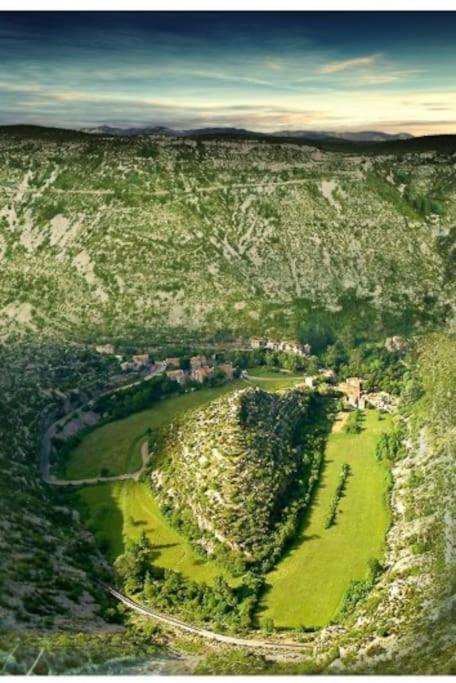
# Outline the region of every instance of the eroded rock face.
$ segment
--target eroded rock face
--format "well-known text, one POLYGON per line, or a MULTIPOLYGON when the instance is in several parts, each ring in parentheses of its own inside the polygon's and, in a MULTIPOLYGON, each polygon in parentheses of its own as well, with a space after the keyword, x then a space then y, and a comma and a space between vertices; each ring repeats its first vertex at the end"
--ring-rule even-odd
POLYGON ((300 424, 307 411, 309 400, 308 395, 300 391, 291 391, 282 395, 272 394, 256 389, 246 389, 213 401, 207 408, 189 413, 181 424, 171 428, 167 444, 167 464, 152 476, 163 505, 173 512, 188 533, 210 553, 227 551, 250 561, 261 560, 272 534, 282 525, 288 492, 295 484, 302 460, 301 450, 298 445, 300 424))
POLYGON ((408 313, 421 316, 439 312, 440 305, 453 306, 455 294, 451 258, 456 212, 453 156, 449 153, 382 155, 325 152, 306 146, 238 141, 203 140, 191 147, 188 140, 171 138, 73 138, 71 134, 37 139, 3 131, 0 135, 0 264, 0 337, 12 333, 65 337, 66 331, 78 339, 143 333, 145 325, 156 330, 156 338, 199 336, 217 331, 253 334, 293 332, 305 301, 333 313, 361 302, 376 314, 408 313))

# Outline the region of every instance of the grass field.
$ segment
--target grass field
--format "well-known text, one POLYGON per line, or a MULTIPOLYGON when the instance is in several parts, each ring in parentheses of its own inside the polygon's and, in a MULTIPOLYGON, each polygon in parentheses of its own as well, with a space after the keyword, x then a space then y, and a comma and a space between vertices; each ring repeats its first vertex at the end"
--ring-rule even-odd
POLYGON ((385 466, 376 461, 375 446, 380 434, 391 427, 391 416, 381 417, 377 411, 369 410, 364 412, 365 418, 362 432, 354 435, 341 431, 332 433, 328 441, 321 477, 312 505, 295 542, 277 567, 265 577, 269 588, 264 596, 259 615, 260 619, 271 618, 277 628, 327 625, 339 610, 345 592, 351 580, 363 578, 367 575, 369 558, 382 558, 385 534, 389 524, 390 514, 387 500, 388 474, 385 466), (340 501, 335 525, 328 529, 324 528, 325 522, 343 462, 351 466, 345 492, 340 501))
POLYGON ((137 470, 141 465, 141 445, 146 439, 147 429, 157 430, 167 425, 178 415, 184 411, 201 406, 221 395, 247 385, 239 380, 215 388, 203 389, 176 397, 172 397, 159 402, 150 409, 136 413, 126 418, 109 423, 90 432, 70 454, 61 471, 62 478, 71 479, 93 478, 99 476, 102 469, 106 469, 112 476, 137 470))
POLYGON ((250 383, 255 385, 266 391, 277 391, 291 388, 296 385, 304 382, 304 375, 282 373, 280 372, 275 372, 264 366, 253 368, 249 368, 247 371, 250 383))
POLYGON ((214 563, 200 558, 183 537, 171 527, 163 516, 146 483, 139 483, 132 481, 125 481, 102 484, 81 489, 72 495, 76 506, 80 511, 86 524, 94 531, 98 540, 106 544, 108 557, 113 560, 122 553, 128 540, 136 540, 143 530, 157 548, 158 556, 154 563, 160 567, 173 569, 194 580, 211 584, 217 575, 222 575, 234 585, 235 580, 214 563))

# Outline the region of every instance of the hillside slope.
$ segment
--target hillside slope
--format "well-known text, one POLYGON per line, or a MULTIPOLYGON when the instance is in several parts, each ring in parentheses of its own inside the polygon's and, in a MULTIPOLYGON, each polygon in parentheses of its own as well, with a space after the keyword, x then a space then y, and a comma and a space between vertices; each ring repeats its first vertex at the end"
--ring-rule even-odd
POLYGON ((270 549, 270 543, 287 517, 287 510, 293 499, 292 492, 302 468, 302 449, 298 445, 299 435, 298 428, 306 414, 309 397, 300 391, 292 391, 283 395, 273 394, 257 389, 245 389, 213 401, 207 408, 191 412, 168 434, 165 465, 153 473, 153 479, 163 505, 208 554, 224 555, 227 551, 249 562, 259 562, 270 549))
POLYGON ((0 134, 0 258, 3 276, 0 285, 0 334, 28 331, 87 340, 100 335, 112 337, 138 333, 197 335, 295 329, 309 301, 330 312, 359 299, 376 312, 412 318, 443 313, 454 298, 454 285, 449 282, 456 204, 455 155, 431 152, 390 155, 326 152, 310 146, 250 140, 238 141, 176 139, 165 137, 107 138, 60 132, 39 137, 27 130, 20 135, 14 130, 0 134))

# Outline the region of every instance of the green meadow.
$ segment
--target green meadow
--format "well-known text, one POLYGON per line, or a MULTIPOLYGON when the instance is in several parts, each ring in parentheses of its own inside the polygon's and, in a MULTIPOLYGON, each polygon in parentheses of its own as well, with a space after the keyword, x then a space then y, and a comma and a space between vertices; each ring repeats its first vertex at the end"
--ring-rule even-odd
POLYGON ((263 366, 247 369, 249 383, 259 387, 266 391, 277 391, 289 389, 298 384, 303 383, 305 378, 304 375, 291 374, 279 372, 276 372, 263 366))
POLYGON ((380 434, 391 428, 392 418, 368 409, 363 415, 363 430, 357 434, 349 434, 343 431, 331 434, 328 441, 320 480, 310 509, 295 541, 279 564, 266 577, 268 587, 260 609, 260 619, 271 618, 277 628, 317 627, 327 625, 339 611, 345 592, 351 580, 367 577, 369 560, 373 558, 382 559, 385 535, 390 521, 389 505, 387 500, 389 475, 385 465, 375 459, 375 447, 380 434), (344 494, 340 500, 335 524, 326 530, 325 523, 343 463, 351 467, 344 494))
POLYGON ((108 471, 110 476, 136 471, 141 465, 141 446, 148 437, 148 429, 157 432, 168 425, 184 411, 202 406, 221 395, 235 390, 246 385, 241 381, 236 381, 214 388, 203 389, 162 400, 149 409, 133 414, 123 419, 111 422, 93 430, 71 451, 62 471, 62 478, 71 479, 94 478, 101 475, 102 470, 108 471))
POLYGON ((98 541, 105 547, 109 559, 113 560, 122 553, 128 541, 137 540, 143 530, 157 550, 156 566, 173 569, 194 580, 211 584, 218 575, 222 575, 233 584, 234 582, 226 572, 214 563, 201 558, 190 545, 167 521, 161 513, 148 484, 131 481, 114 482, 85 487, 73 494, 76 506, 80 511, 85 522, 94 532, 98 541))
MULTIPOLYGON (((381 559, 390 516, 387 497, 389 474, 386 466, 375 459, 375 447, 380 434, 391 428, 392 418, 373 410, 363 412, 362 431, 356 435, 334 430, 329 436, 321 476, 309 511, 304 519, 297 537, 280 562, 266 577, 267 587, 258 615, 260 620, 272 619, 276 628, 320 627, 328 624, 338 613, 347 587, 352 580, 367 576, 370 558, 381 559), (351 467, 344 494, 339 502, 335 524, 326 530, 325 524, 343 462, 351 467)), ((121 481, 84 487, 71 494, 85 521, 105 547, 111 561, 121 554, 129 540, 136 540, 144 530, 157 550, 156 566, 173 569, 197 581, 212 583, 217 575, 224 575, 231 583, 235 582, 226 571, 211 561, 201 558, 186 539, 173 528, 162 515, 147 482, 121 481)), ((169 424, 185 411, 202 406, 221 395, 246 386, 246 382, 240 380, 217 388, 204 389, 161 401, 152 408, 103 426, 88 434, 70 455, 66 469, 67 478, 97 476, 103 466, 113 473, 133 471, 140 466, 140 446, 147 437, 148 430, 157 431, 169 424)), ((269 391, 288 388, 302 381, 302 377, 281 375, 264 368, 248 370, 253 383, 269 391)))

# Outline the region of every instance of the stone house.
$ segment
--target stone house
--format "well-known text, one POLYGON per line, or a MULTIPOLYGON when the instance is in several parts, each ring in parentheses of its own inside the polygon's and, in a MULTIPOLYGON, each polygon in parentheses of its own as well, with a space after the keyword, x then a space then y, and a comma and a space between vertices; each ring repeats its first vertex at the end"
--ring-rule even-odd
POLYGON ((206 366, 197 368, 191 372, 191 379, 197 382, 202 383, 207 379, 213 376, 214 372, 214 368, 206 366))
POLYGON ((96 345, 95 349, 98 353, 103 354, 114 354, 114 346, 111 344, 106 344, 102 345, 96 345))
POLYGON ((177 370, 170 370, 166 371, 166 375, 170 380, 175 381, 182 385, 186 382, 185 381, 186 376, 184 370, 180 369, 175 369, 177 370))
POLYGON ((365 408, 365 400, 363 395, 362 397, 362 392, 363 380, 357 377, 349 377, 346 381, 339 384, 337 388, 344 394, 346 402, 356 408, 365 408))
POLYGON ((202 355, 197 355, 190 358, 190 367, 192 372, 201 368, 206 367, 208 366, 208 362, 206 356, 202 355))

